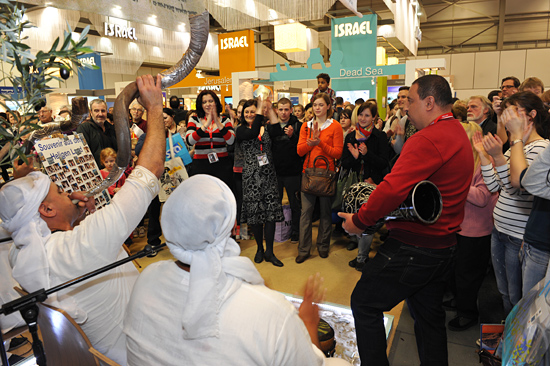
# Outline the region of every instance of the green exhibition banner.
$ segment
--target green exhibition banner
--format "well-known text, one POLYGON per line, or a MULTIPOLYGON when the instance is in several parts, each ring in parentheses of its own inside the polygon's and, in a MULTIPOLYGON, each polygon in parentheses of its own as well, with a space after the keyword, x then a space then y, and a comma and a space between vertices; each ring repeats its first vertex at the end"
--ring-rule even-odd
POLYGON ((319 48, 311 49, 307 63, 307 67, 292 67, 287 63, 283 66, 276 64, 276 72, 271 73, 269 81, 312 80, 320 73, 327 73, 331 78, 331 88, 337 91, 342 90, 369 90, 373 96, 376 89, 372 81, 379 76, 385 76, 405 74, 405 64, 381 66, 376 66, 377 18, 375 14, 365 15, 361 18, 355 17, 335 18, 331 20, 331 46, 330 67, 325 64, 319 48))

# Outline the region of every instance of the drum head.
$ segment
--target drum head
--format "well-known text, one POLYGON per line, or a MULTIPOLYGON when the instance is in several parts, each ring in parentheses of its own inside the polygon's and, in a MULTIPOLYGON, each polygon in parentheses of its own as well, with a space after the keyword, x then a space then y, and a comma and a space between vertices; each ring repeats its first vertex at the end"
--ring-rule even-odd
POLYGON ((364 182, 358 182, 360 183, 353 184, 345 193, 342 200, 342 206, 343 212, 353 214, 358 212, 361 207, 368 199, 370 195, 376 187, 376 185, 364 182))

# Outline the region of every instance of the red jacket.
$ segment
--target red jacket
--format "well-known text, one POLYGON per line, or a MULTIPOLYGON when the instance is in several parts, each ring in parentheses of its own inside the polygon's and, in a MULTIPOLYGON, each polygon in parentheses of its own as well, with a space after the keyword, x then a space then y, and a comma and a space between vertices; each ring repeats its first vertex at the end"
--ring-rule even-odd
POLYGON ((422 180, 428 180, 434 183, 442 193, 443 207, 441 216, 436 223, 429 225, 412 221, 389 221, 387 225, 391 236, 407 244, 431 248, 444 248, 456 244, 456 237, 454 233, 458 231, 464 215, 464 207, 472 179, 474 162, 471 145, 463 127, 456 119, 446 119, 424 128, 409 138, 404 145, 400 156, 392 170, 377 187, 357 214, 353 215, 353 222, 359 229, 364 229, 389 213, 405 201, 413 187, 422 180))

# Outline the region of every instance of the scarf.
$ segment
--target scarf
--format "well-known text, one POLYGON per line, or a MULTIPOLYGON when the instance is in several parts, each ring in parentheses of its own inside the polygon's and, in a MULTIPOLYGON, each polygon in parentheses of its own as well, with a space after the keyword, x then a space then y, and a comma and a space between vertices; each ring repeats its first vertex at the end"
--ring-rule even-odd
POLYGON ((219 333, 219 310, 226 299, 237 290, 243 282, 254 284, 263 284, 263 279, 249 258, 239 256, 241 247, 230 237, 236 218, 236 203, 233 193, 221 180, 209 175, 195 175, 182 183, 170 196, 164 206, 161 221, 162 230, 168 247, 176 259, 190 266, 189 294, 183 307, 181 319, 185 339, 197 339, 209 337, 217 337, 219 333))

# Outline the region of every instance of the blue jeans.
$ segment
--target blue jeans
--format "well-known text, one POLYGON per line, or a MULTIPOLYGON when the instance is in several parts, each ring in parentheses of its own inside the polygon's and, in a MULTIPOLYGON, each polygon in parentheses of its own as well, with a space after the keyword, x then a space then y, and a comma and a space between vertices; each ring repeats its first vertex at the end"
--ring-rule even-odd
POLYGON ((442 249, 429 249, 404 244, 391 236, 381 245, 376 256, 366 264, 351 297, 351 307, 354 315, 357 338, 357 343, 362 365, 384 366, 389 365, 386 353, 387 346, 382 312, 387 312, 405 299, 415 323, 414 327, 420 361, 423 366, 448 366, 447 342, 445 320, 445 312, 442 307, 442 301, 454 257, 454 247, 442 249))
POLYGON ((491 255, 498 289, 503 299, 504 312, 506 317, 512 309, 522 297, 522 271, 519 256, 522 240, 500 232, 496 229, 493 229, 491 240, 491 255))
POLYGON ((358 250, 357 261, 363 263, 367 261, 369 256, 370 248, 373 240, 374 234, 369 234, 371 235, 363 235, 359 238, 358 243, 358 250))
POLYGON ((541 280, 545 278, 550 258, 550 252, 538 249, 525 242, 520 252, 522 264, 523 286, 523 296, 525 296, 530 290, 533 287, 541 280))

